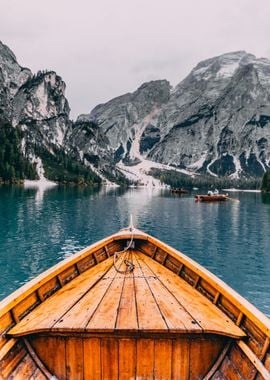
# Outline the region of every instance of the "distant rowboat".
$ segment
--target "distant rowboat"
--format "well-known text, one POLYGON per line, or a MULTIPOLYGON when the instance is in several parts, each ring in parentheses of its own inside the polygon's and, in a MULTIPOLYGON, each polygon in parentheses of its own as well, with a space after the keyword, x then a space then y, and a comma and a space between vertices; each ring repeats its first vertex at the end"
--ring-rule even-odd
POLYGON ((158 240, 131 226, 94 244, 51 268, 15 292, 0 303, 0 379, 76 379, 179 379, 183 380, 214 379, 270 379, 270 320, 224 283, 204 268, 183 254, 158 240))
POLYGON ((206 195, 196 195, 195 197, 196 201, 208 202, 225 201, 229 199, 229 198, 228 194, 208 194, 206 195))

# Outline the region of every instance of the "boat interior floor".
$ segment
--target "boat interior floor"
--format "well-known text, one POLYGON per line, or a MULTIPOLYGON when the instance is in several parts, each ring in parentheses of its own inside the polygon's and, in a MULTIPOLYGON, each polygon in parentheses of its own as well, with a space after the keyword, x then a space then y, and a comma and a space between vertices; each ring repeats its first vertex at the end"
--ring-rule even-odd
POLYGON ((237 326, 220 310, 211 302, 194 288, 181 278, 138 250, 130 250, 119 256, 115 264, 112 256, 96 266, 87 270, 72 280, 58 291, 35 308, 9 331, 9 336, 18 337, 36 333, 47 333, 51 334, 72 333, 78 334, 83 333, 110 333, 117 334, 126 333, 143 335, 148 333, 197 334, 216 334, 238 339, 245 336, 244 332, 237 326), (133 263, 134 268, 131 272, 126 271, 126 261, 133 263))

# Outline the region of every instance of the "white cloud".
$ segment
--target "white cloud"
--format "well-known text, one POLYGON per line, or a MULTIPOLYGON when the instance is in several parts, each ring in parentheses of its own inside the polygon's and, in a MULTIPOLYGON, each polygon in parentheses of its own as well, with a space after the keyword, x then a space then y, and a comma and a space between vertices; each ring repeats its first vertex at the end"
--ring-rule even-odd
POLYGON ((35 71, 46 68, 55 70, 67 82, 67 94, 72 110, 73 118, 80 113, 89 112, 97 103, 106 101, 125 92, 135 90, 143 81, 160 78, 170 80, 173 85, 179 82, 200 60, 234 50, 246 50, 258 56, 270 56, 270 50, 268 40, 270 25, 268 18, 270 7, 269 0, 228 0, 224 1, 210 0, 128 0, 49 0, 45 1, 27 0, 0 0, 0 39, 14 51, 20 64, 28 67, 35 71))

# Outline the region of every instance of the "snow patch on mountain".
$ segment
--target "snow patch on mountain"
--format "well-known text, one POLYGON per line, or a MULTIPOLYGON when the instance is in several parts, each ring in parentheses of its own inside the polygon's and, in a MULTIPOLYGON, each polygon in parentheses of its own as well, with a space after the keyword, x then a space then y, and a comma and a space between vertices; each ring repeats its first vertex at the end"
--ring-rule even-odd
POLYGON ((230 178, 235 179, 239 179, 240 175, 240 174, 242 170, 241 164, 239 158, 235 156, 233 156, 233 161, 235 168, 236 169, 234 173, 230 175, 230 178))
POLYGON ((203 153, 200 159, 193 163, 188 166, 189 169, 198 170, 201 168, 202 168, 208 154, 207 152, 203 152, 203 153))
POLYGON ((230 77, 232 76, 239 66, 239 62, 228 62, 230 63, 226 64, 223 66, 221 68, 218 72, 217 75, 218 78, 223 77, 223 78, 230 77))

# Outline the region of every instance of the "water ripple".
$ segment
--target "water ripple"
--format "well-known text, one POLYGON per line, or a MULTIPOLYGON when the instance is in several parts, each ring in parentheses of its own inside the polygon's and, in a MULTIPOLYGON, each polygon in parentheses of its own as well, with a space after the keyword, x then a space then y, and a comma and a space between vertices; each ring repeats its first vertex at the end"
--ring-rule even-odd
POLYGON ((132 212, 134 221, 137 227, 155 236, 193 258, 221 278, 265 313, 270 315, 270 282, 269 278, 270 266, 270 196, 244 193, 236 195, 241 203, 227 202, 220 204, 211 204, 195 203, 193 196, 172 197, 169 192, 131 189, 127 191, 118 190, 95 192, 84 189, 61 189, 55 188, 44 192, 41 199, 36 196, 34 189, 25 189, 0 187, 0 262, 2 273, 0 280, 0 297, 2 298, 9 294, 19 286, 51 266, 96 241, 115 232, 129 223, 129 216, 132 212))

